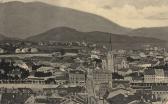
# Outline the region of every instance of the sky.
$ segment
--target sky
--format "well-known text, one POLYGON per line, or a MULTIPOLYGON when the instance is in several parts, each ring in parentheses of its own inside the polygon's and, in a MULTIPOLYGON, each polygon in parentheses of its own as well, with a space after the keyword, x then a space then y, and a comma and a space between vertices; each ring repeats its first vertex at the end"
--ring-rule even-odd
MULTIPOLYGON (((39 1, 54 5, 64 7, 70 8, 74 9, 91 13, 99 15, 112 21, 122 26, 132 28, 151 27, 155 27, 168 26, 168 0, 16 0, 19 1, 30 2, 35 1, 39 1)), ((12 1, 14 0, 0 0, 4 2, 12 1)))

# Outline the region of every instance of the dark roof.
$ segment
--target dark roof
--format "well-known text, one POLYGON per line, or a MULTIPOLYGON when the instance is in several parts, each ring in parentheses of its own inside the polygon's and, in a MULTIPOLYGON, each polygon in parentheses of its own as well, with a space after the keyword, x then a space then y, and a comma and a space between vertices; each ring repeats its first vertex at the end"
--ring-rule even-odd
POLYGON ((24 103, 30 96, 31 95, 20 93, 6 93, 2 94, 1 100, 2 98, 1 103, 2 104, 24 104, 24 103))
POLYGON ((61 103, 61 100, 63 99, 59 98, 36 98, 35 101, 37 103, 42 103, 53 104, 57 104, 61 103))
POLYGON ((154 91, 168 91, 168 86, 162 85, 164 86, 153 86, 152 89, 154 91))
POLYGON ((70 71, 69 72, 69 73, 78 74, 85 74, 85 72, 81 70, 72 70, 70 71))
POLYGON ((131 95, 127 97, 126 98, 123 94, 119 94, 119 95, 113 97, 113 98, 108 99, 106 100, 112 104, 127 104, 135 100, 139 100, 141 97, 138 95, 131 95))
POLYGON ((144 71, 144 75, 155 75, 155 70, 153 69, 147 69, 144 71))
POLYGON ((99 69, 91 71, 94 73, 98 73, 101 74, 99 73, 106 74, 112 74, 112 71, 108 70, 99 69))

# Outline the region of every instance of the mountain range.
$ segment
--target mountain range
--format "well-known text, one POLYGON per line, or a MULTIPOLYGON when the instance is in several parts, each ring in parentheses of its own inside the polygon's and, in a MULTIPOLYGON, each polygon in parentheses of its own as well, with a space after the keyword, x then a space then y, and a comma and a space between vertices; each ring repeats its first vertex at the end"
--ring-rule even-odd
POLYGON ((115 34, 104 32, 97 31, 89 32, 81 32, 75 29, 70 28, 66 27, 57 27, 40 34, 28 38, 25 40, 33 41, 37 41, 35 42, 42 41, 59 41, 63 42, 68 41, 83 41, 92 42, 100 44, 105 44, 105 45, 109 44, 110 40, 110 36, 114 48, 138 48, 143 45, 145 44, 160 45, 165 46, 166 41, 161 40, 153 38, 141 37, 130 36, 115 34))
POLYGON ((134 36, 140 36, 147 37, 151 37, 159 39, 168 41, 168 27, 154 27, 150 28, 141 28, 133 30, 127 33, 127 35, 134 36))
POLYGON ((131 29, 120 26, 117 24, 100 16, 80 11, 75 10, 73 9, 55 6, 47 4, 40 2, 30 2, 26 3, 17 1, 12 1, 14 2, 9 2, 1 3, 0 6, 0 17, 1 15, 0 22, 0 31, 1 33, 7 35, 5 36, 11 37, 26 38, 46 31, 53 28, 62 26, 74 28, 80 31, 85 31, 83 32, 90 31, 96 31, 98 30, 104 32, 109 32, 113 33, 122 34, 127 32, 131 29))
POLYGON ((59 41, 76 40, 99 41, 104 42, 109 40, 107 36, 107 34, 112 34, 113 42, 118 44, 127 43, 136 43, 136 41, 141 43, 143 42, 154 43, 162 43, 161 41, 165 42, 164 40, 168 41, 168 27, 156 27, 146 28, 132 29, 123 27, 109 20, 97 15, 76 10, 68 8, 60 7, 43 3, 41 2, 26 2, 28 3, 23 2, 13 1, 14 2, 10 2, 0 3, 0 33, 2 34, 0 40, 2 40, 12 38, 16 38, 32 40, 36 41, 37 40, 57 40, 59 41), (148 37, 146 38, 143 37, 148 37))

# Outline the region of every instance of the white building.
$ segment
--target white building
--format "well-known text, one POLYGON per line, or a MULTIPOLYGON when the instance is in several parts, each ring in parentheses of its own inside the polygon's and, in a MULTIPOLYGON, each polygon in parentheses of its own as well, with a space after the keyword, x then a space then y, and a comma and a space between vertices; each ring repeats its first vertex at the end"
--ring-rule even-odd
POLYGON ((144 82, 147 83, 168 83, 168 71, 166 71, 162 69, 146 69, 144 72, 144 82))
POLYGON ((32 53, 37 53, 38 51, 38 49, 36 48, 31 48, 30 51, 32 53))
POLYGON ((0 54, 6 53, 5 52, 5 50, 1 48, 0 49, 0 54))

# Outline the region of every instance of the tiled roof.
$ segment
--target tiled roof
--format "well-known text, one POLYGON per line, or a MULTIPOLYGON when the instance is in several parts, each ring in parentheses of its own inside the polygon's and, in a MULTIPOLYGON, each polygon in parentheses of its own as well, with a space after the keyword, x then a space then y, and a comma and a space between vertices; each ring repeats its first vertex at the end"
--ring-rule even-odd
POLYGON ((155 70, 153 69, 147 69, 144 71, 144 75, 155 75, 155 70))
POLYGON ((85 74, 85 72, 81 70, 72 70, 70 71, 69 72, 69 73, 78 74, 85 74))
POLYGON ((23 104, 29 97, 29 95, 21 93, 22 94, 16 93, 6 93, 2 94, 2 99, 1 97, 2 101, 1 99, 1 104, 8 104, 6 103, 11 104, 23 104))
POLYGON ((168 86, 162 85, 164 86, 153 86, 152 89, 154 91, 168 91, 168 86))

